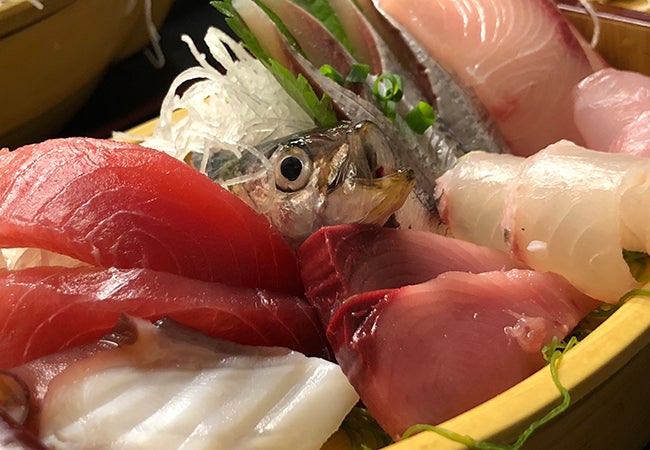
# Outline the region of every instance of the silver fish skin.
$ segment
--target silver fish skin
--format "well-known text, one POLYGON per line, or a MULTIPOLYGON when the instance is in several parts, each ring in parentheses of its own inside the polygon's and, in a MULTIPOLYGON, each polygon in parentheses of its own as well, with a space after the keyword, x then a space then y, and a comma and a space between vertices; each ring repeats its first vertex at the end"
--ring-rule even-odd
POLYGON ((413 170, 397 168, 390 144, 381 130, 374 122, 360 121, 355 123, 345 122, 331 128, 313 130, 260 144, 256 152, 228 158, 219 152, 210 158, 206 175, 218 182, 249 174, 264 173, 268 176, 256 177, 228 186, 231 191, 259 213, 264 214, 292 245, 297 247, 310 235, 323 226, 350 223, 370 224, 383 226, 404 203, 411 192, 414 184, 413 170))
MULTIPOLYGON (((447 130, 469 151, 478 150, 494 153, 508 152, 508 148, 494 121, 472 88, 464 84, 459 78, 442 67, 436 60, 432 59, 425 49, 400 25, 381 10, 373 0, 358 0, 356 5, 350 0, 337 0, 353 4, 345 12, 357 11, 357 26, 362 28, 361 33, 365 38, 366 52, 375 55, 374 73, 393 73, 401 76, 404 83, 404 92, 402 101, 397 105, 403 117, 422 100, 431 103, 436 109, 440 131, 447 130)), ((355 29, 344 29, 348 34, 355 33, 355 29)), ((371 92, 365 98, 372 98, 371 92)))
POLYGON ((398 115, 393 123, 372 103, 361 98, 349 90, 325 76, 307 60, 294 50, 288 48, 294 61, 309 80, 331 99, 340 116, 352 121, 371 121, 379 126, 389 145, 397 166, 412 169, 415 177, 415 184, 412 195, 396 216, 400 226, 413 229, 446 233, 446 228, 439 218, 434 195, 436 179, 454 165, 459 158, 469 151, 443 123, 437 121, 422 135, 415 134, 406 123, 398 115))

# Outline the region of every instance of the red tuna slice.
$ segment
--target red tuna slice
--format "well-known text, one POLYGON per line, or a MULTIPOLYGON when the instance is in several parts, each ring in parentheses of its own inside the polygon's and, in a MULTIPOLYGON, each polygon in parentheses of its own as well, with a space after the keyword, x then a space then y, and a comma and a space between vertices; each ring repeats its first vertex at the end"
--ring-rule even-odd
POLYGON ((379 0, 375 3, 424 46, 431 56, 450 72, 455 73, 466 86, 472 88, 490 113, 514 154, 527 156, 560 139, 568 139, 580 144, 582 139, 573 121, 571 92, 576 84, 594 71, 591 61, 603 61, 592 48, 582 45, 573 28, 551 0, 472 0, 460 2, 455 0, 379 0))
POLYGON ((324 333, 314 309, 301 297, 190 279, 181 276, 144 269, 116 269, 40 267, 13 272, 0 271, 0 335, 0 368, 13 367, 33 359, 94 340, 109 330, 123 313, 150 320, 156 320, 166 316, 215 337, 243 344, 287 347, 313 356, 327 356, 329 352, 324 333))
POLYGON ((64 254, 96 266, 128 268, 143 267, 208 281, 218 281, 240 286, 257 287, 298 294, 302 292, 295 253, 264 217, 255 212, 228 191, 185 164, 161 152, 132 144, 85 138, 54 139, 11 151, 0 151, 0 247, 38 247, 64 254))
POLYGON ((488 272, 480 274, 449 272, 423 284, 363 294, 351 298, 336 312, 327 333, 339 363, 370 412, 387 432, 396 438, 413 424, 438 424, 485 401, 519 382, 544 366, 541 348, 556 336, 561 340, 597 303, 574 289, 562 278, 554 274, 515 269, 505 272, 488 272))
POLYGON ((383 289, 397 288, 426 281, 448 271, 483 272, 525 267, 522 263, 515 260, 505 252, 429 232, 402 230, 351 224, 326 227, 316 232, 299 249, 301 272, 308 300, 319 309, 323 323, 327 324, 332 313, 338 306, 339 302, 355 294, 383 289))

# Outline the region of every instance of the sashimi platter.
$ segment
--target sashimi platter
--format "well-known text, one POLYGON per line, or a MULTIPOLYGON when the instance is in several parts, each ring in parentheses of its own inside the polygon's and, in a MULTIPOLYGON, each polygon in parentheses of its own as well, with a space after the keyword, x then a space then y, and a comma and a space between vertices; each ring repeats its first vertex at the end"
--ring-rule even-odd
POLYGON ((201 43, 182 37, 197 63, 174 79, 156 120, 104 140, 84 137, 52 139, 0 152, 0 448, 25 449, 514 449, 643 449, 650 438, 650 75, 614 63, 598 48, 608 37, 598 5, 585 0, 581 10, 593 24, 593 36, 577 30, 560 3, 548 0, 212 0, 232 32, 210 27, 201 43))

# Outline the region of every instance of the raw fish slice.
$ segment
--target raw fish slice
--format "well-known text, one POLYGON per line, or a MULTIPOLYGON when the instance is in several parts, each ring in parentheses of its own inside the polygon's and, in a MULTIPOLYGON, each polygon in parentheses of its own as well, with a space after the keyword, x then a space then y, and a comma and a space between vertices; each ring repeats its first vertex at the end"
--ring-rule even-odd
POLYGON ((623 256, 622 249, 644 251, 649 248, 646 240, 648 226, 646 221, 634 221, 633 218, 647 211, 647 188, 644 203, 626 200, 629 191, 636 201, 643 199, 638 190, 650 177, 650 161, 627 155, 617 155, 587 150, 567 141, 562 141, 550 146, 526 161, 519 177, 512 185, 506 201, 507 206, 502 225, 508 236, 508 243, 514 255, 536 270, 554 272, 562 275, 580 290, 600 300, 615 304, 627 291, 640 286, 633 278, 623 256), (631 222, 627 222, 625 210, 632 212, 631 222))
POLYGON ((613 153, 624 153, 644 157, 650 157, 650 110, 646 110, 638 115, 634 120, 623 126, 610 146, 609 151, 613 153))
POLYGON ((441 216, 452 233, 470 241, 500 248, 504 245, 499 236, 506 237, 507 250, 534 270, 557 272, 586 294, 603 301, 615 303, 628 291, 641 286, 632 276, 623 256, 623 250, 646 252, 650 251, 650 160, 630 155, 591 151, 567 141, 559 141, 531 157, 519 159, 521 167, 517 169, 517 158, 505 155, 470 154, 439 179, 436 193, 443 208, 441 216), (503 165, 504 173, 499 174, 499 165, 503 165))
POLYGON ((322 322, 327 325, 332 314, 338 307, 340 302, 355 294, 382 289, 397 288, 405 285, 421 283, 449 271, 466 271, 475 273, 525 267, 522 263, 516 261, 504 252, 432 233, 352 225, 342 225, 320 229, 298 249, 301 271, 308 300, 319 309, 322 322))
POLYGON ((624 152, 626 146, 621 143, 616 143, 619 135, 625 127, 631 124, 641 115, 646 113, 645 128, 649 128, 647 114, 650 109, 650 77, 634 72, 616 70, 609 68, 601 70, 586 78, 578 84, 575 90, 574 111, 575 121, 585 141, 587 147, 594 150, 624 152))
POLYGON ((435 196, 438 200, 438 211, 442 221, 446 224, 451 235, 460 239, 506 251, 506 241, 501 224, 509 185, 516 180, 521 170, 523 159, 512 155, 498 155, 482 152, 471 152, 461 158, 460 162, 436 180, 435 196))
POLYGON ((437 424, 481 403, 519 382, 545 365, 540 350, 555 336, 561 340, 597 303, 574 289, 562 278, 554 274, 515 269, 507 272, 487 272, 479 274, 449 272, 425 283, 392 290, 376 291, 352 297, 342 305, 332 320, 328 332, 337 360, 373 416, 388 433, 396 438, 413 424, 437 424))
MULTIPOLYGON (((0 397, 12 397, 13 411, 12 417, 27 430, 33 432, 37 431, 42 407, 42 402, 50 382, 59 374, 72 364, 100 352, 115 348, 116 341, 130 339, 118 333, 112 333, 109 339, 100 339, 87 344, 44 356, 13 368, 5 370, 0 370, 0 397)), ((6 404, 1 404, 0 412, 6 409, 6 404)))
POLYGON ((1 368, 14 367, 30 360, 93 340, 109 330, 122 313, 154 320, 167 316, 210 335, 244 344, 286 346, 310 355, 327 356, 329 351, 316 313, 302 297, 274 293, 267 291, 206 282, 146 269, 110 269, 42 267, 13 272, 0 271, 0 332, 3 338, 0 342, 1 368))
MULTIPOLYGON (((378 11, 371 0, 359 0, 359 6, 372 24, 383 38, 392 51, 392 58, 398 60, 404 67, 398 72, 414 79, 423 92, 427 94, 427 100, 436 108, 438 120, 444 123, 464 146, 467 150, 480 150, 498 153, 506 152, 508 149, 493 120, 472 89, 470 89, 433 59, 429 55, 425 49, 402 28, 378 11)), ((394 67, 387 67, 384 71, 395 72, 394 67)), ((405 96, 409 89, 405 88, 405 96)))
POLYGON ((44 398, 39 434, 51 448, 62 449, 74 448, 137 449, 146 448, 239 449, 318 449, 339 426, 345 416, 358 400, 357 395, 337 365, 319 358, 309 358, 287 349, 243 346, 223 341, 208 339, 194 331, 163 323, 161 329, 139 320, 132 320, 128 334, 137 337, 135 341, 77 362, 53 379, 44 398))
POLYGON ((572 28, 553 2, 545 0, 411 0, 407 2, 396 0, 375 0, 375 4, 397 22, 426 48, 431 56, 449 71, 456 74, 469 88, 473 89, 492 116, 514 155, 529 155, 560 139, 571 139, 580 144, 581 137, 573 121, 571 91, 578 82, 593 72, 589 59, 573 33, 572 28))
POLYGON ((287 28, 309 60, 318 67, 328 64, 332 66, 342 74, 348 74, 354 60, 347 50, 327 29, 321 22, 302 8, 288 0, 261 0, 261 3, 275 13, 287 28))
POLYGON ((185 164, 161 152, 132 144, 85 138, 56 139, 10 151, 0 151, 0 247, 38 247, 70 256, 93 265, 126 268, 143 267, 209 281, 218 281, 240 286, 259 287, 298 294, 302 291, 294 252, 263 216, 257 214, 232 194, 185 164))

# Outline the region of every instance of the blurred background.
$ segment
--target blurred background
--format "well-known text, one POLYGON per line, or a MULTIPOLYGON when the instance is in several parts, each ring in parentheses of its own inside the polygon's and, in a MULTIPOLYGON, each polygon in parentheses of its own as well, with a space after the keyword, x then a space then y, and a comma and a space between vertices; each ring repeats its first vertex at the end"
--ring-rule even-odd
POLYGON ((225 27, 223 18, 208 0, 152 0, 153 14, 160 37, 159 43, 166 63, 158 68, 145 53, 153 51, 144 18, 145 0, 123 0, 107 2, 103 0, 43 0, 44 8, 40 11, 27 1, 20 0, 20 9, 10 2, 0 5, 0 106, 0 147, 14 148, 20 145, 40 141, 49 137, 86 136, 105 138, 110 136, 112 131, 122 131, 157 116, 161 102, 173 79, 186 68, 197 65, 186 44, 180 40, 182 34, 190 35, 201 51, 207 51, 202 39, 209 26, 225 27), (89 4, 94 2, 99 4, 93 11, 75 10, 77 3, 89 4), (102 29, 108 14, 115 15, 114 29, 102 29), (105 11, 98 11, 108 3, 112 7, 105 11), (114 42, 118 37, 123 40, 119 45, 114 42), (127 37, 120 37, 123 30, 127 37))

